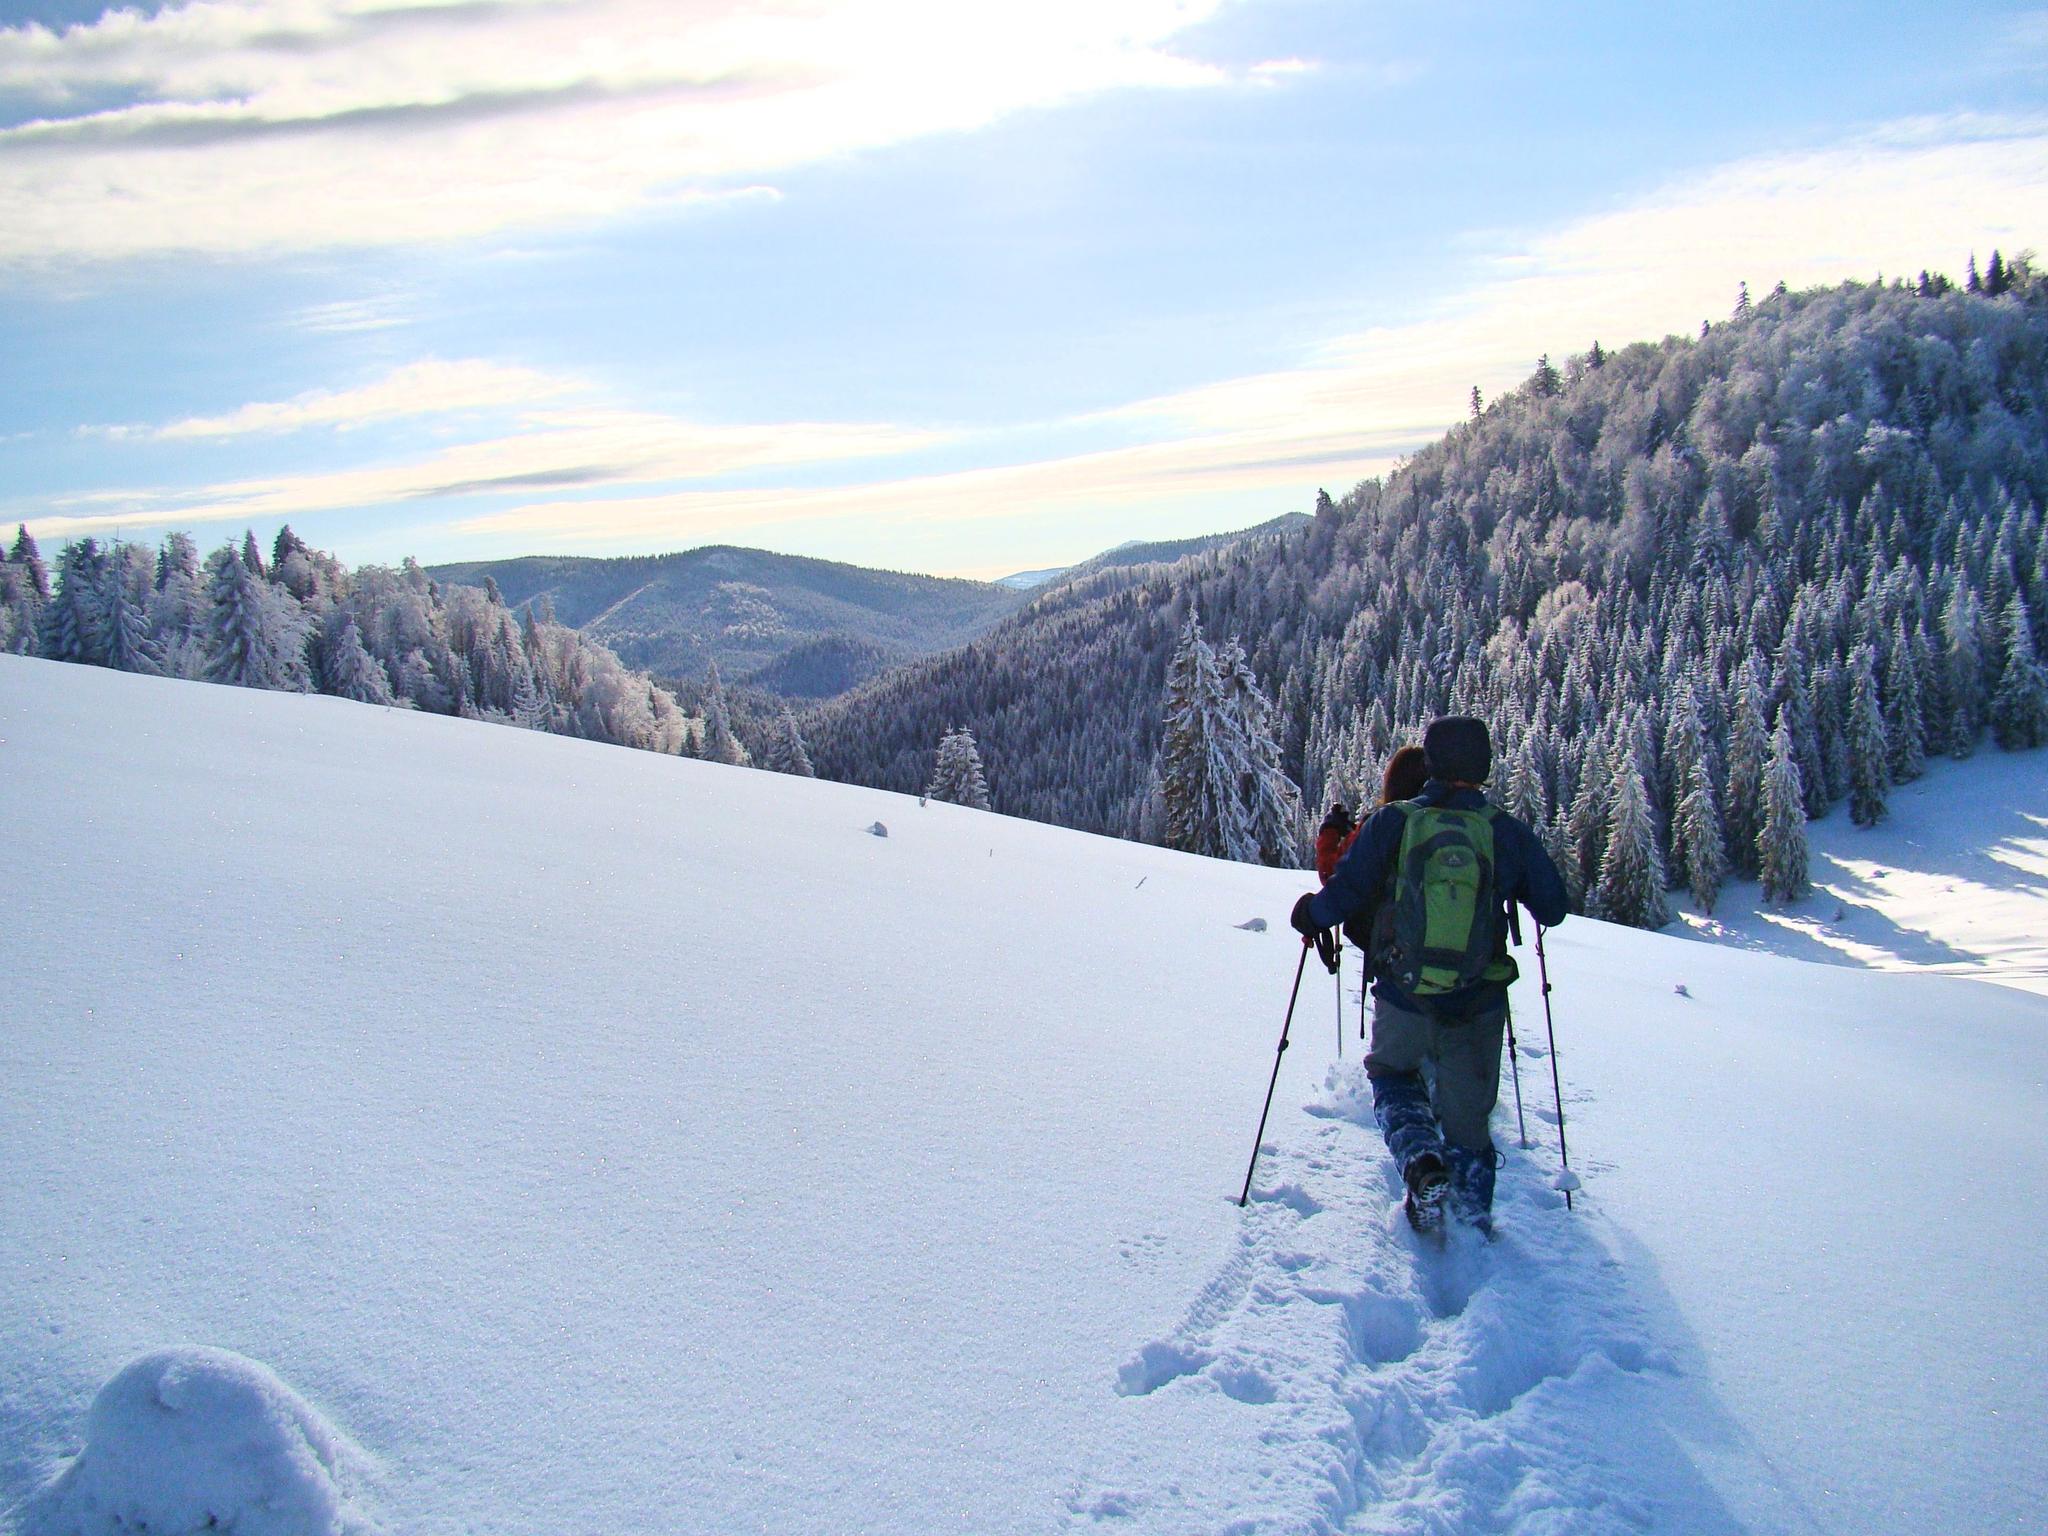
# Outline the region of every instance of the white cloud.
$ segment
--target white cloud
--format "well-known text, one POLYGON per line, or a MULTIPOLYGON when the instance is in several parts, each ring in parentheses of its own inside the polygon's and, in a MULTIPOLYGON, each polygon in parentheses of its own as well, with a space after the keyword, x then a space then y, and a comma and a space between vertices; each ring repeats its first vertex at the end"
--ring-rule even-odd
POLYGON ((482 491, 546 493, 433 528, 437 534, 559 548, 654 547, 692 538, 743 541, 772 525, 896 527, 1008 520, 1022 526, 1103 509, 1183 508, 1191 531, 1221 497, 1268 496, 1273 510, 1306 506, 1318 484, 1340 490, 1432 438, 1461 417, 1475 382, 1490 396, 1525 379, 1543 352, 1559 360, 1599 339, 1611 347, 1681 332, 1729 314, 1741 279, 1760 295, 1781 278, 1794 287, 1940 268, 1956 275, 1969 251, 2020 250, 2048 231, 2048 122, 1909 122, 1834 148, 1741 161, 1626 206, 1516 240, 1499 239, 1483 279, 1405 322, 1335 336, 1295 368, 1222 381, 1130 404, 1108 416, 1149 440, 1133 447, 934 475, 741 490, 687 484, 730 471, 904 455, 945 438, 910 427, 842 424, 707 428, 642 414, 559 411, 531 416, 532 431, 451 451, 422 464, 206 488, 187 497, 128 497, 121 516, 77 505, 33 524, 38 536, 149 522, 277 517, 482 491))
POLYGON ((245 479, 180 490, 101 491, 52 503, 53 515, 34 519, 38 536, 65 538, 107 529, 286 519, 313 513, 469 496, 708 479, 742 472, 901 454, 935 446, 944 439, 940 433, 866 423, 701 424, 657 413, 596 408, 527 410, 512 434, 454 446, 419 460, 339 471, 245 479))
POLYGON ((482 361, 427 359, 395 369, 377 381, 350 390, 311 390, 286 401, 250 403, 220 416, 188 418, 161 426, 122 426, 87 430, 113 438, 164 441, 228 438, 256 434, 276 434, 323 426, 347 430, 385 421, 534 404, 585 388, 580 383, 531 370, 482 361))
POLYGON ((1696 330, 1701 321, 1727 318, 1742 280, 1759 296, 1779 279, 1794 287, 1914 273, 1926 266, 1958 275, 1972 248, 1983 262, 1995 246, 2013 254, 2048 234, 2048 122, 1951 119, 1903 122, 1845 145, 1740 161, 1616 210, 1499 244, 1487 265, 1490 276, 1410 321, 1334 337, 1301 367, 1219 383, 1135 404, 1114 415, 1155 421, 1177 432, 1341 432, 1346 424, 1396 434, 1435 431, 1458 419, 1475 382, 1489 395, 1525 379, 1542 353, 1560 360, 1600 339, 1609 346, 1696 330))
POLYGON ((1217 83, 1220 71, 1173 55, 1170 40, 1214 11, 1221 0, 735 0, 397 4, 376 0, 213 0, 145 16, 124 9, 59 34, 34 24, 0 30, 0 101, 26 102, 37 117, 0 131, 0 262, 31 265, 172 251, 238 253, 444 240, 593 220, 648 206, 760 194, 759 179, 796 166, 937 132, 973 129, 1021 109, 1119 88, 1175 88, 1217 83))

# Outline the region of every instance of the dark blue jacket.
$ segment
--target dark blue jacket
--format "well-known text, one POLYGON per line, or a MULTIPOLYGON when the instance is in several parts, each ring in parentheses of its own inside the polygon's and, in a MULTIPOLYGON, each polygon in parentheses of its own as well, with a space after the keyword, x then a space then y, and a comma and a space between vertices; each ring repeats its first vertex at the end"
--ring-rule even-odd
MULTIPOLYGON (((1391 805, 1373 813, 1310 907, 1311 918, 1319 927, 1333 927, 1359 912, 1368 910, 1383 897, 1404 830, 1404 813, 1391 805)), ((1508 902, 1518 901, 1545 927, 1555 926, 1567 916, 1568 898, 1558 869, 1533 833, 1517 819, 1503 811, 1494 816, 1495 888, 1503 906, 1503 933, 1508 902)), ((1489 982, 1433 999, 1434 1008, 1451 1015, 1477 1014, 1497 1004, 1506 989, 1489 982)), ((1477 811, 1487 803, 1481 792, 1432 779, 1413 803, 1477 811)), ((1412 1011, 1422 1011, 1417 1003, 1384 978, 1374 981, 1374 995, 1412 1011)))

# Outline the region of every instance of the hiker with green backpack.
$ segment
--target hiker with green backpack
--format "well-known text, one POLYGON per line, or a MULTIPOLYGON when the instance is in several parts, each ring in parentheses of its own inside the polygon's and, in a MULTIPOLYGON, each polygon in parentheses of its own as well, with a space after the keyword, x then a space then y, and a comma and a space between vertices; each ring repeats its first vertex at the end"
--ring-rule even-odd
POLYGON ((1489 1234, 1497 1159, 1488 1124, 1498 1093, 1508 985, 1519 972, 1507 951, 1508 904, 1519 900, 1543 926, 1554 926, 1567 916, 1567 896, 1561 876, 1531 829, 1486 800, 1480 789, 1491 771, 1491 741, 1483 720, 1448 716, 1429 724, 1422 743, 1429 780, 1416 798, 1383 806, 1366 821, 1324 888, 1297 901, 1290 920, 1305 941, 1377 904, 1388 914, 1375 924, 1372 1040, 1366 1062, 1378 1124, 1404 1179, 1408 1220, 1420 1231, 1440 1228, 1446 1203, 1454 1216, 1489 1234))

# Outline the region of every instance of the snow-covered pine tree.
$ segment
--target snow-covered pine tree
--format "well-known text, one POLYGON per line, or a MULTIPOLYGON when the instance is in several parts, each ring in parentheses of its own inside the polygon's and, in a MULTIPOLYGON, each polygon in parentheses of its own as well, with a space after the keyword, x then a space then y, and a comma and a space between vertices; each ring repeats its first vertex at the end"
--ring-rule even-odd
POLYGON ((815 771, 793 710, 784 709, 764 751, 762 766, 771 771, 805 777, 815 777, 815 771))
POLYGON ((1215 768, 1220 753, 1217 738, 1224 733, 1221 687, 1214 653, 1203 637, 1198 619, 1190 614, 1167 669, 1162 736, 1157 768, 1161 789, 1164 847, 1216 857, 1227 857, 1234 833, 1239 843, 1247 839, 1241 808, 1234 791, 1236 776, 1234 763, 1226 782, 1220 782, 1215 768))
POLYGON ((36 541, 27 532, 25 524, 18 524, 17 533, 7 557, 9 563, 16 565, 28 574, 32 592, 38 603, 47 602, 51 594, 47 572, 36 541))
POLYGON ((1982 655, 1979 637, 1979 606, 1976 593, 1966 580, 1958 580, 1942 615, 1946 685, 1950 709, 1947 748, 1951 756, 1959 760, 1972 756, 1986 713, 1982 655))
POLYGON ((1665 898, 1666 878, 1653 829, 1643 778, 1634 754, 1625 751, 1617 754, 1617 769, 1599 878, 1587 906, 1591 915, 1640 928, 1654 929, 1664 926, 1671 917, 1665 898))
POLYGON ((1767 731, 1765 694, 1760 669, 1753 657, 1743 670, 1731 723, 1727 768, 1727 786, 1723 806, 1726 846, 1733 865, 1743 874, 1755 874, 1764 813, 1763 786, 1770 739, 1767 731))
POLYGON ((925 791, 926 798, 980 810, 990 810, 991 806, 982 763, 974 736, 968 728, 956 728, 943 738, 938 749, 934 773, 925 791))
POLYGON ((65 545, 59 552, 55 587, 41 614, 40 655, 54 660, 103 665, 106 657, 105 616, 102 606, 101 585, 102 557, 96 540, 87 538, 65 545))
POLYGON ((1720 820, 1714 801, 1711 773, 1705 760, 1694 762, 1673 818, 1674 859, 1679 861, 1684 884, 1702 913, 1710 916, 1728 867, 1720 820))
POLYGON ((1539 829, 1546 819, 1546 808, 1540 780, 1533 766, 1529 747, 1526 743, 1510 755, 1507 774, 1501 789, 1499 802, 1503 808, 1532 830, 1539 829))
POLYGON ((1996 742, 2005 750, 2032 749, 2048 743, 2048 678, 2037 658, 2028 617, 2020 597, 2016 595, 2008 602, 2005 617, 2007 658, 1998 689, 1991 706, 1991 722, 1996 742))
POLYGON ((1788 724, 1781 715, 1771 739, 1771 754, 1763 776, 1763 821, 1758 840, 1758 863, 1764 900, 1781 906, 1803 897, 1808 892, 1808 848, 1800 773, 1788 724))
POLYGON ((1925 770, 1925 734, 1918 671, 1911 642, 1902 620, 1894 629, 1890 656, 1887 662, 1883 703, 1889 779, 1893 784, 1904 784, 1919 778, 1925 770))
POLYGON ((151 590, 148 555, 139 546, 116 546, 104 572, 99 598, 105 646, 105 664, 113 669, 155 675, 161 673, 159 648, 152 638, 144 605, 151 590), (128 551, 132 549, 142 558, 143 566, 138 585, 128 551))
POLYGON ((1889 765, 1890 755, 1876 678, 1876 655, 1874 647, 1867 643, 1858 646, 1851 658, 1851 699, 1848 729, 1850 819, 1858 826, 1873 826, 1886 815, 1886 791, 1890 783, 1889 765))
POLYGON ((714 660, 708 670, 704 716, 703 757, 709 761, 735 766, 751 766, 751 756, 731 728, 724 693, 717 666, 714 660))
POLYGON ((389 705, 394 702, 389 676, 384 667, 363 645, 358 627, 352 614, 344 620, 340 634, 331 648, 327 664, 328 691, 336 696, 374 704, 389 705))
POLYGON ((309 683, 304 653, 310 623, 289 593, 268 583, 251 568, 245 555, 255 547, 251 532, 241 553, 226 545, 207 561, 207 591, 210 604, 207 675, 211 681, 252 688, 305 691, 309 683))
POLYGON ((1272 710, 1254 675, 1241 642, 1233 636, 1216 657, 1222 704, 1232 732, 1238 739, 1244 763, 1237 788, 1247 814, 1250 861, 1274 867, 1299 868, 1303 864, 1301 843, 1306 819, 1299 789, 1281 767, 1281 750, 1274 736, 1272 710))

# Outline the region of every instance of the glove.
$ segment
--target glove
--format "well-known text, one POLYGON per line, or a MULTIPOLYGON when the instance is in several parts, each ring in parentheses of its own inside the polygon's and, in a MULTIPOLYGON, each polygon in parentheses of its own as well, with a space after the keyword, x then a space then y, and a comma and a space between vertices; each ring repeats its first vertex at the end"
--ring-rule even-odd
POLYGON ((1320 931, 1310 914, 1310 908, 1314 900, 1314 893, 1308 893, 1301 896, 1295 904, 1290 915, 1290 925, 1306 939, 1312 939, 1320 931))

